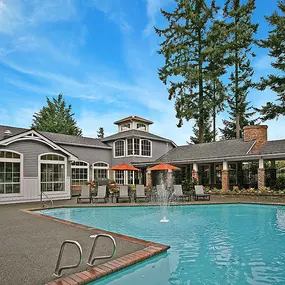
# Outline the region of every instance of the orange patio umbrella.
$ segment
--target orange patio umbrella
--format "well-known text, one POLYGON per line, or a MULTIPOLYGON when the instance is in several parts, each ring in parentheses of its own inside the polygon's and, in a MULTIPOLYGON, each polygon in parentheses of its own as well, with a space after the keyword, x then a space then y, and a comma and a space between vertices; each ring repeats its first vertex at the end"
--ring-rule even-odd
POLYGON ((131 165, 127 164, 121 164, 114 166, 108 169, 111 170, 115 170, 130 171, 139 171, 141 170, 131 165))
POLYGON ((181 170, 181 169, 175 166, 165 163, 161 163, 157 165, 147 169, 151 171, 156 171, 171 170, 181 170))

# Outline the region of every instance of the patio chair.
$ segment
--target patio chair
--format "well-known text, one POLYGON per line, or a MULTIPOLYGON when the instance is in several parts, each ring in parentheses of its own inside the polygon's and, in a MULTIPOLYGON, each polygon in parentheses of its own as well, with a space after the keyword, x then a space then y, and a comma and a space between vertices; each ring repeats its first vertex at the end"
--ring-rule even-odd
POLYGON ((118 199, 118 202, 120 202, 120 200, 129 200, 127 201, 131 202, 131 197, 129 195, 128 190, 128 186, 126 185, 123 185, 119 186, 119 195, 117 199, 118 199))
POLYGON ((144 199, 146 203, 147 199, 147 196, 145 194, 144 185, 136 185, 135 200, 136 203, 138 199, 144 199))
POLYGON ((93 197, 92 200, 93 202, 97 202, 101 200, 102 200, 106 203, 107 202, 106 189, 106 185, 101 185, 103 186, 98 186, 97 196, 93 197))
POLYGON ((183 194, 182 187, 182 185, 172 185, 174 186, 174 190, 173 194, 174 198, 179 199, 182 201, 185 201, 187 198, 189 202, 189 197, 191 196, 183 194))
POLYGON ((195 200, 197 201, 200 199, 198 198, 203 198, 204 201, 207 197, 210 202, 210 196, 209 194, 205 194, 203 188, 203 186, 201 185, 195 185, 195 200))
POLYGON ((82 185, 81 190, 80 198, 79 196, 77 199, 77 203, 79 203, 83 202, 87 200, 87 202, 91 203, 91 199, 89 185, 82 185))

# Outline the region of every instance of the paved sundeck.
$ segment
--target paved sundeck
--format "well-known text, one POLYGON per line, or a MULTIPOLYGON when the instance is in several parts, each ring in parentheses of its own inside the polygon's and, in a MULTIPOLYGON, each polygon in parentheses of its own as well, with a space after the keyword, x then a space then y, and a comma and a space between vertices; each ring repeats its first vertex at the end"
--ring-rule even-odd
MULTIPOLYGON (((83 271, 87 269, 86 261, 92 244, 90 237, 91 231, 60 223, 32 215, 21 211, 24 208, 39 207, 41 204, 32 203, 34 204, 0 205, 0 230, 1 228, 0 241, 1 246, 0 255, 0 276, 1 284, 17 285, 30 284, 44 284, 57 278, 52 276, 58 256, 59 250, 61 245, 64 240, 69 239, 76 240, 81 244, 83 251, 83 262, 81 266, 75 270, 68 270, 68 273, 83 271)), ((145 245, 135 243, 118 238, 115 238, 117 243, 117 257, 136 251, 145 247, 145 245)), ((70 249, 65 252, 66 260, 69 264, 76 263, 78 256, 77 250, 70 249), (76 256, 72 255, 76 252, 76 256)), ((101 240, 99 244, 102 244, 101 250, 96 251, 100 254, 105 253, 106 248, 111 242, 101 240)), ((73 201, 62 201, 60 202, 55 202, 55 204, 74 204, 73 201)), ((101 260, 100 264, 106 262, 106 260, 101 260)))
MULTIPOLYGON (((0 241, 1 246, 0 255, 0 276, 1 284, 11 284, 15 285, 20 284, 44 284, 56 279, 52 276, 60 247, 62 242, 66 239, 72 239, 77 241, 81 244, 83 251, 83 262, 81 266, 74 270, 69 270, 64 273, 64 276, 77 272, 83 271, 89 268, 85 263, 91 247, 92 241, 88 236, 97 231, 77 227, 67 224, 57 222, 51 219, 47 219, 26 213, 20 210, 31 208, 36 208, 42 206, 38 203, 28 203, 30 204, 4 205, 0 205, 0 230, 1 228, 0 241)), ((271 202, 269 198, 259 197, 227 198, 213 197, 210 203, 238 202, 277 203, 285 204, 284 198, 275 198, 271 202)), ((144 249, 147 245, 115 237, 117 244, 117 253, 116 258, 144 249)), ((72 249, 65 252, 65 261, 72 264, 77 258, 77 251, 74 257, 75 250, 72 249)), ((55 206, 77 206, 75 199, 65 201, 55 201, 55 206)), ((101 246, 99 253, 106 253, 109 243, 108 241, 100 241, 101 246)), ((204 203, 210 202, 191 202, 191 204, 204 203)), ((96 264, 108 262, 106 260, 102 260, 96 264)), ((114 207, 117 204, 107 204, 114 207)))

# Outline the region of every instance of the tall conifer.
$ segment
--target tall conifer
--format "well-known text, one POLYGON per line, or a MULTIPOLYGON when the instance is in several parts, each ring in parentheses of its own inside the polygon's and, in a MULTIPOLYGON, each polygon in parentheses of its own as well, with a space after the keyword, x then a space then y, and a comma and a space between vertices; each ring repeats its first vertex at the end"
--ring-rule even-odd
POLYGON ((279 117, 280 115, 285 116, 285 5, 283 1, 278 1, 279 14, 276 10, 270 17, 265 17, 272 29, 269 33, 267 40, 261 40, 261 47, 269 49, 269 56, 276 59, 271 65, 275 68, 276 72, 275 74, 271 74, 266 78, 261 78, 261 82, 260 87, 263 91, 267 87, 268 87, 277 94, 277 99, 275 103, 271 102, 267 102, 260 111, 263 121, 270 119, 274 119, 279 117))
POLYGON ((255 56, 252 51, 252 47, 255 43, 254 35, 257 33, 258 24, 252 24, 252 15, 255 8, 255 0, 249 0, 242 5, 240 0, 227 0, 224 9, 224 15, 229 34, 227 49, 228 51, 228 65, 233 68, 229 78, 228 94, 229 114, 230 116, 228 120, 223 120, 224 127, 221 131, 224 139, 239 138, 242 136, 242 128, 247 125, 254 123, 254 120, 250 120, 254 113, 251 109, 250 102, 247 101, 247 97, 249 90, 253 85, 252 81, 253 69, 251 66, 251 57, 255 56))
POLYGON ((214 0, 212 0, 210 5, 208 6, 205 0, 176 0, 177 7, 171 12, 161 10, 162 14, 168 22, 168 26, 164 29, 155 28, 156 33, 164 39, 160 46, 158 53, 164 55, 165 63, 163 67, 159 69, 159 76, 163 83, 168 86, 169 99, 175 99, 176 117, 179 119, 178 126, 182 126, 184 119, 188 120, 193 119, 196 121, 198 128, 198 139, 199 143, 203 143, 204 139, 205 119, 207 118, 211 105, 205 92, 206 88, 205 82, 210 79, 210 72, 207 67, 209 63, 208 53, 207 49, 209 45, 208 33, 212 26, 212 22, 217 9, 214 0))

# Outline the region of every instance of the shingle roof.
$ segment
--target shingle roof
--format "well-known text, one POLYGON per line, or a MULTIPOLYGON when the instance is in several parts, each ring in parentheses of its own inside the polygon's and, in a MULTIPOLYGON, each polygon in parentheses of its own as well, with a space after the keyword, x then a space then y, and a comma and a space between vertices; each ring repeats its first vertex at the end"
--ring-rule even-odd
POLYGON ((244 142, 242 139, 236 139, 234 140, 229 140, 207 143, 202 144, 190 145, 178 146, 177 148, 173 149, 169 152, 158 159, 157 162, 172 162, 189 161, 193 161, 201 159, 211 159, 225 157, 231 157, 235 156, 246 155, 249 150, 255 141, 244 142))
POLYGON ((161 141, 169 142, 176 146, 174 142, 172 140, 164 138, 159 136, 145 131, 135 130, 126 130, 128 131, 123 131, 109 136, 102 139, 103 142, 106 142, 115 140, 123 138, 134 137, 139 137, 144 138, 161 141))
POLYGON ((283 139, 284 140, 267 141, 263 147, 261 148, 260 153, 263 154, 270 154, 281 153, 285 153, 285 140, 283 139))
POLYGON ((153 122, 149 120, 136 116, 128 116, 128 117, 121 119, 113 123, 115 124, 119 124, 125 121, 128 121, 133 119, 144 122, 149 124, 153 124, 153 122))
MULTIPOLYGON (((61 144, 82 145, 87 146, 106 148, 111 148, 111 147, 101 141, 100 139, 87 137, 80 137, 69 135, 55 133, 47 132, 38 132, 55 143, 60 144, 61 144)), ((0 141, 5 138, 4 137, 4 133, 7 129, 11 131, 13 135, 16 135, 24 132, 29 130, 29 129, 13 127, 9 126, 0 126, 0 141)))

